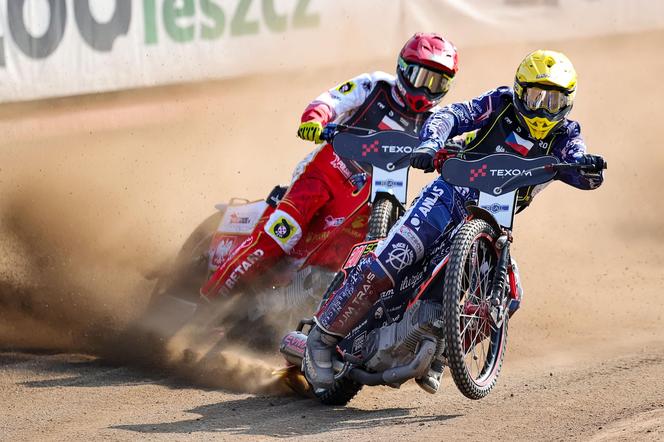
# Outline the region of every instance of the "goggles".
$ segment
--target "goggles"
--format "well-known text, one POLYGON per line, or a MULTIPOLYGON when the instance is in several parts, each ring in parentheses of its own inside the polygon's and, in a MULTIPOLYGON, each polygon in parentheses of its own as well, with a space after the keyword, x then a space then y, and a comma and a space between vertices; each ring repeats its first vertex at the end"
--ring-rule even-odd
POLYGON ((449 90, 453 77, 438 71, 435 71, 420 65, 407 63, 402 60, 399 64, 402 72, 405 78, 413 88, 425 88, 432 94, 436 95, 445 93, 449 90))
POLYGON ((522 102, 528 110, 536 111, 542 109, 554 114, 556 114, 571 104, 570 97, 562 91, 550 89, 543 89, 538 87, 530 86, 524 89, 522 102))

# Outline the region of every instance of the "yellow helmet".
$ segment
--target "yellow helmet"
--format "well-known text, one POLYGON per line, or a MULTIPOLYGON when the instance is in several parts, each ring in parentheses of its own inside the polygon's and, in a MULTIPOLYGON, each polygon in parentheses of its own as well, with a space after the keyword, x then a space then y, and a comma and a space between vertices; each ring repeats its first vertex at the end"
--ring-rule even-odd
POLYGON ((514 101, 517 117, 527 126, 532 137, 536 139, 542 139, 547 137, 551 130, 558 126, 571 110, 576 92, 577 74, 569 59, 563 53, 547 50, 537 50, 526 56, 517 69, 514 86, 514 101))

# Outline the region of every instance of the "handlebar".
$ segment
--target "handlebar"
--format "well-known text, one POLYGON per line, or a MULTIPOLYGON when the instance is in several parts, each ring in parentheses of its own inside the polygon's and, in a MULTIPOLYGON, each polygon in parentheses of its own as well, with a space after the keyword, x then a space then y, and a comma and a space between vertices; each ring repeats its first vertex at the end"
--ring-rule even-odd
POLYGON ((325 141, 332 142, 335 136, 339 133, 339 129, 345 129, 363 131, 369 134, 377 132, 376 130, 362 127, 347 125, 339 123, 328 123, 323 129, 320 138, 325 141))
MULTIPOLYGON (((530 169, 529 172, 536 172, 541 170, 547 172, 557 172, 557 171, 574 169, 579 170, 584 170, 594 172, 598 171, 595 165, 590 165, 574 163, 559 163, 557 164, 550 164, 530 169)), ((520 177, 520 174, 509 179, 500 186, 498 188, 502 190, 520 177)), ((599 170, 607 169, 607 162, 602 159, 601 169, 599 170)))
MULTIPOLYGON (((545 166, 544 167, 546 171, 557 171, 575 169, 579 170, 592 171, 598 171, 595 165, 591 165, 574 163, 562 163, 558 164, 554 164, 545 166)), ((600 170, 607 170, 608 163, 603 159, 600 170)))
MULTIPOLYGON (((376 130, 362 127, 347 125, 339 123, 328 123, 323 129, 320 138, 325 141, 332 142, 334 138, 340 131, 339 129, 346 129, 366 132, 369 135, 377 132, 376 130)), ((590 165, 574 163, 560 163, 540 167, 530 170, 533 172, 539 169, 549 172, 573 169, 598 172, 599 171, 594 165, 590 165)), ((461 154, 477 156, 486 156, 485 154, 473 152, 465 152, 462 150, 446 149, 448 153, 455 154, 461 154)), ((433 170, 440 172, 442 162, 438 165, 434 164, 433 170)), ((602 159, 601 170, 607 169, 607 162, 602 159)), ((409 155, 405 155, 402 159, 410 157, 409 155)))
MULTIPOLYGON (((563 170, 569 170, 574 169, 592 172, 598 172, 597 168, 593 165, 574 163, 559 163, 557 164, 552 164, 531 169, 530 172, 535 172, 539 170, 543 170, 547 172, 555 172, 563 170)), ((486 156, 488 155, 470 152, 465 152, 461 150, 457 150, 447 149, 447 152, 453 154, 472 154, 486 156)), ((440 161, 437 165, 435 157, 433 160, 434 170, 440 173, 444 161, 440 161)), ((601 170, 606 170, 608 167, 608 163, 602 159, 601 170)))

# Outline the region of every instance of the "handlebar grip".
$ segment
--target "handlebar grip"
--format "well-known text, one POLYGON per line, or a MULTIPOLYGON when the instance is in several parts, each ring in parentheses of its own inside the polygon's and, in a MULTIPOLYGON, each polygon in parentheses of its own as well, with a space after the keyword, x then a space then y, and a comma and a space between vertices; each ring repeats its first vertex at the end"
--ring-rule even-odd
MULTIPOLYGON (((544 167, 547 171, 556 171, 572 169, 591 171, 598 171, 595 165, 580 164, 574 163, 564 163, 560 164, 552 164, 544 167)), ((607 169, 607 162, 603 161, 600 171, 601 170, 607 169)))
POLYGON ((320 138, 325 141, 330 142, 332 141, 337 132, 338 124, 334 123, 329 123, 324 127, 322 132, 320 138))

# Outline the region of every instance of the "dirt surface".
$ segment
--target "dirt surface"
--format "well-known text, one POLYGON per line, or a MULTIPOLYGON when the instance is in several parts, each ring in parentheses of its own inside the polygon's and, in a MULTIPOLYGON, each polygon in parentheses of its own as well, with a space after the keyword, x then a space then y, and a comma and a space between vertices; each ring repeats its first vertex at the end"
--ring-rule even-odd
MULTIPOLYGON (((581 122, 590 150, 604 155, 610 165, 603 188, 585 193, 554 182, 517 221, 515 249, 526 292, 522 309, 511 323, 507 356, 497 388, 485 399, 474 403, 462 397, 448 377, 436 397, 426 394, 410 381, 399 390, 366 387, 346 408, 329 408, 265 387, 270 367, 279 365, 277 354, 255 355, 245 349, 222 354, 221 362, 191 376, 156 366, 139 368, 132 355, 153 356, 154 348, 109 348, 109 341, 142 311, 152 286, 149 276, 173 255, 191 230, 211 212, 214 204, 234 196, 259 199, 276 183, 287 183, 293 166, 312 147, 294 137, 300 110, 321 90, 359 72, 377 69, 392 71, 393 59, 296 74, 4 106, 0 109, 0 318, 0 440, 178 439, 256 439, 278 437, 378 439, 503 439, 664 440, 664 250, 664 212, 658 190, 664 186, 664 154, 657 131, 664 94, 655 77, 664 67, 661 51, 664 33, 653 33, 560 42, 550 46, 567 53, 581 75, 573 117, 581 122), (124 354, 122 365, 98 355, 124 354)), ((515 66, 535 45, 461 49, 461 72, 448 100, 467 99, 499 84, 511 84, 515 66)), ((413 171, 412 193, 431 178, 413 171)))

